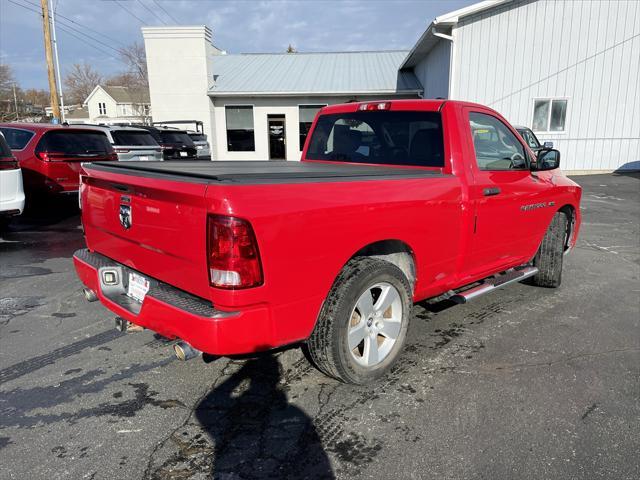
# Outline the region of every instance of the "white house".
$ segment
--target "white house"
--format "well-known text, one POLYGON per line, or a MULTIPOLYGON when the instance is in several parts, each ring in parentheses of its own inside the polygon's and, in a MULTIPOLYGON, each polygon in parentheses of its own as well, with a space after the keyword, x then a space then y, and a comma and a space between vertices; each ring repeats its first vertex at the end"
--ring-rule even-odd
POLYGON ((150 102, 148 89, 143 87, 137 87, 97 85, 85 100, 84 105, 88 113, 89 123, 149 123, 151 118, 150 102))
POLYGON ((151 101, 155 120, 202 120, 216 159, 299 159, 306 129, 320 105, 367 99, 437 97, 472 101, 491 106, 515 124, 532 127, 542 141, 552 140, 561 152, 564 170, 593 172, 640 168, 640 21, 640 2, 595 0, 563 2, 550 0, 488 0, 435 18, 410 51, 227 55, 213 45, 208 27, 143 27, 147 58, 151 101))

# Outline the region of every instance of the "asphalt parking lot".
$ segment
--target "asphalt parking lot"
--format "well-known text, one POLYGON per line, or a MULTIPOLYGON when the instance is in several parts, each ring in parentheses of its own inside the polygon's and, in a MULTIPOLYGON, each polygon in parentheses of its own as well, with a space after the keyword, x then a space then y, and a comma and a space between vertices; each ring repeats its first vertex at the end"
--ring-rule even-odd
POLYGON ((51 204, 15 222, 0 242, 0 479, 226 479, 257 478, 620 479, 640 479, 640 174, 575 177, 584 186, 582 235, 575 250, 566 257, 562 288, 551 290, 516 284, 460 307, 416 305, 406 352, 394 371, 380 383, 366 388, 339 384, 310 367, 299 348, 248 359, 181 362, 173 358, 170 343, 148 331, 121 335, 113 327, 113 316, 99 304, 84 301, 70 258, 83 243, 74 201, 51 204))

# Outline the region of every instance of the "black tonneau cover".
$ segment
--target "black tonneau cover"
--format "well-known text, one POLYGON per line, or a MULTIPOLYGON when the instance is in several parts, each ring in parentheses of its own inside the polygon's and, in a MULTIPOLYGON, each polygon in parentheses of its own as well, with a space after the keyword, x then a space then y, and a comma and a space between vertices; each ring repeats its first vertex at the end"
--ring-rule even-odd
POLYGON ((120 174, 150 177, 165 178, 202 183, 220 182, 238 184, 297 183, 325 181, 337 181, 435 177, 445 176, 438 171, 413 168, 401 168, 385 166, 358 165, 352 164, 282 161, 275 162, 271 161, 146 161, 142 162, 131 161, 127 162, 99 162, 83 164, 84 169, 91 170, 107 171, 120 174))

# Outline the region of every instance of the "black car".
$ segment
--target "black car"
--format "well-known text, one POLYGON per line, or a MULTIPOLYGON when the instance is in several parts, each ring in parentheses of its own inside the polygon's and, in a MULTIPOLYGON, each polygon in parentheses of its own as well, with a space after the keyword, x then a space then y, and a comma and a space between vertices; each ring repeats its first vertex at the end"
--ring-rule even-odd
POLYGON ((547 141, 541 144, 538 139, 534 133, 530 128, 522 126, 515 126, 516 129, 521 136, 533 151, 537 155, 540 150, 545 149, 553 149, 553 142, 547 141))
POLYGON ((162 148, 163 156, 164 160, 191 160, 196 159, 197 153, 196 146, 186 130, 182 130, 168 127, 161 127, 136 125, 137 128, 142 128, 148 130, 162 148))

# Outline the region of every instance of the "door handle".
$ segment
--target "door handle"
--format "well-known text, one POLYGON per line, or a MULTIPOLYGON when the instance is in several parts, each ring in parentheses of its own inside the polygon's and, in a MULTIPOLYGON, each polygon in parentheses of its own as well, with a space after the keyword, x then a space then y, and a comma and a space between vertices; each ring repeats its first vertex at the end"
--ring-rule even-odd
POLYGON ((498 187, 492 187, 488 188, 484 188, 483 191, 483 195, 486 196, 493 196, 497 195, 501 193, 501 189, 498 187))

